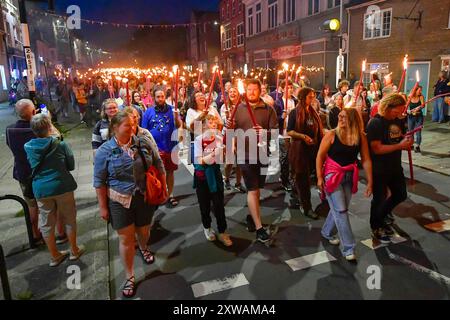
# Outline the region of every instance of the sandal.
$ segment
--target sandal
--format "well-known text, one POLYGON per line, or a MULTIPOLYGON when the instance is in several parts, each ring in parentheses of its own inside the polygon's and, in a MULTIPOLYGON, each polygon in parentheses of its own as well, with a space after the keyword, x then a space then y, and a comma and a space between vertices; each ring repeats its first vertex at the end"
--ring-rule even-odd
POLYGON ((174 207, 178 205, 180 203, 175 199, 177 198, 171 197, 170 197, 168 201, 172 207, 174 207))
POLYGON ((122 293, 124 297, 129 298, 133 297, 136 293, 136 290, 135 277, 133 276, 129 278, 126 281, 122 290, 122 293))
POLYGON ((139 252, 140 252, 143 259, 146 264, 151 264, 155 262, 155 258, 153 254, 148 248, 144 250, 141 250, 139 247, 139 252))

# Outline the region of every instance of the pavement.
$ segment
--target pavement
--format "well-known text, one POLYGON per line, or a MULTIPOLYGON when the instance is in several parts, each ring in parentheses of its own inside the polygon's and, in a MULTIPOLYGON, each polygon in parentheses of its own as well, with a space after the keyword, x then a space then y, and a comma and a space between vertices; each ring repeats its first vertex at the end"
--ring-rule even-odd
MULTIPOLYGON (((432 122, 430 116, 428 116, 425 121, 422 136, 421 153, 412 152, 413 165, 420 167, 450 176, 450 144, 448 140, 450 132, 450 123, 448 122, 443 124, 432 122)), ((403 152, 403 163, 409 163, 408 159, 407 152, 403 152)))
MULTIPOLYGON (((65 261, 55 269, 48 266, 50 257, 45 245, 33 250, 29 249, 24 217, 15 217, 21 208, 15 201, 6 200, 0 201, 0 243, 3 247, 5 253, 9 279, 13 299, 53 299, 64 300, 87 299, 109 299, 109 288, 108 247, 106 223, 99 218, 97 201, 95 192, 92 186, 93 157, 90 145, 91 131, 84 126, 79 126, 65 136, 65 140, 69 145, 74 154, 76 167, 72 173, 76 180, 78 185, 75 195, 77 206, 78 242, 86 246, 87 251, 78 262, 65 261), (67 283, 73 266, 79 267, 82 285, 80 290, 69 290, 67 283)), ((4 106, 0 108, 0 195, 11 194, 22 196, 18 183, 12 177, 12 156, 5 143, 5 126, 16 121, 12 109, 4 106)), ((70 119, 61 122, 66 129, 77 126, 76 116, 72 115, 70 119)), ((68 243, 58 246, 60 250, 68 249, 68 243)), ((0 300, 4 294, 0 292, 0 300)))
MULTIPOLYGON (((450 279, 450 257, 444 253, 449 251, 450 229, 450 199, 448 195, 448 177, 441 167, 449 168, 448 152, 450 145, 445 135, 448 125, 427 124, 423 136, 422 155, 414 154, 415 184, 410 186, 408 166, 404 166, 408 184, 408 199, 395 209, 397 235, 394 244, 379 247, 370 240, 369 215, 370 200, 362 196, 365 180, 361 176, 358 193, 351 199, 350 220, 357 244, 358 263, 349 263, 342 256, 338 248, 321 239, 320 230, 327 212, 321 207, 317 192, 313 190, 313 204, 321 214, 320 220, 314 221, 303 216, 298 209, 288 209, 289 197, 280 187, 277 174, 269 176, 267 186, 262 192, 262 220, 274 233, 274 241, 268 246, 254 242, 255 235, 245 230, 246 195, 226 190, 225 205, 228 226, 234 245, 229 249, 217 242, 207 242, 203 234, 197 200, 192 184, 192 167, 182 162, 175 176, 175 194, 181 203, 175 208, 160 207, 155 214, 149 248, 156 253, 156 261, 152 266, 144 265, 140 256, 136 254, 135 265, 139 285, 135 299, 161 300, 166 299, 215 299, 219 300, 306 299, 449 299, 450 279), (440 164, 434 161, 439 150, 440 164), (439 147, 432 142, 439 141, 439 147)), ((66 138, 75 155, 77 167, 73 174, 79 186, 76 196, 78 210, 79 242, 87 245, 88 252, 75 264, 80 267, 82 280, 80 290, 70 290, 67 286, 69 261, 56 268, 47 267, 49 256, 45 248, 30 250, 26 248, 26 231, 23 217, 14 217, 19 208, 13 204, 0 203, 0 243, 5 249, 11 288, 15 299, 32 294, 31 299, 121 299, 120 289, 125 279, 119 256, 117 235, 99 218, 97 203, 92 185, 92 153, 90 149, 90 130, 78 126, 66 138)), ((12 157, 4 145, 4 137, 0 137, 0 174, 0 194, 21 194, 17 184, 13 179, 11 165, 3 160, 12 157)), ((0 133, 4 132, 4 125, 13 122, 12 110, 0 108, 0 133)), ((277 160, 273 159, 271 172, 276 173, 277 160)), ((76 124, 74 119, 67 127, 76 124)))

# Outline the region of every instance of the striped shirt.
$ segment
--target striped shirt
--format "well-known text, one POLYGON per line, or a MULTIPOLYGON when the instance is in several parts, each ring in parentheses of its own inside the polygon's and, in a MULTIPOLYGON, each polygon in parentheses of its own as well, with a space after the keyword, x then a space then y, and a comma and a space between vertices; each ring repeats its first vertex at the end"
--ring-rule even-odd
POLYGON ((99 148, 103 143, 109 140, 109 121, 104 119, 103 119, 99 121, 98 121, 93 130, 92 137, 92 149, 95 150, 99 148))

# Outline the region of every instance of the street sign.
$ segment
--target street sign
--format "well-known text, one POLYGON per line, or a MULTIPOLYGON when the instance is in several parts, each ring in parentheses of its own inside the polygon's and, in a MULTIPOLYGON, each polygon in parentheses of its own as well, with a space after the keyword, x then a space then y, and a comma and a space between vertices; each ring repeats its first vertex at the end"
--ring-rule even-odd
POLYGON ((35 86, 36 65, 34 59, 34 55, 30 47, 24 47, 26 61, 27 67, 27 78, 28 90, 31 91, 36 91, 35 86))
POLYGON ((347 33, 343 33, 342 36, 342 41, 341 39, 342 45, 342 52, 343 54, 347 54, 349 49, 349 42, 348 35, 347 33))
POLYGON ((337 57, 336 68, 336 89, 338 84, 342 76, 344 71, 344 56, 341 54, 340 53, 337 57))

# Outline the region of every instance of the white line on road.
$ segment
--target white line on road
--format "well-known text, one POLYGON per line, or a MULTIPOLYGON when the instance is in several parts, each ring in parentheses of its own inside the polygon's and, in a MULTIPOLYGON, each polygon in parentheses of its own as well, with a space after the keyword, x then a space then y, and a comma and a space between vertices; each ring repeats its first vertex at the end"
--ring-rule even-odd
POLYGON ((444 282, 446 285, 450 285, 450 278, 443 275, 433 270, 427 268, 414 262, 393 253, 387 249, 390 258, 399 262, 405 264, 409 266, 413 269, 417 271, 422 272, 426 274, 431 278, 440 282, 444 282))
POLYGON ((193 165, 189 165, 187 161, 187 159, 183 158, 179 160, 184 164, 184 165, 188 171, 189 171, 191 175, 194 175, 194 169, 193 165))
POLYGON ((322 251, 317 253, 316 253, 296 258, 285 261, 286 264, 294 271, 296 271, 312 267, 313 266, 329 262, 334 261, 337 259, 326 251, 322 251))
POLYGON ((207 281, 202 282, 194 284, 191 287, 193 291, 194 297, 196 298, 223 291, 228 290, 250 284, 243 273, 239 273, 226 277, 222 279, 218 279, 207 281))
POLYGON ((435 222, 425 225, 425 229, 426 228, 432 231, 440 233, 440 232, 449 231, 450 231, 450 218, 449 220, 439 221, 435 222))

